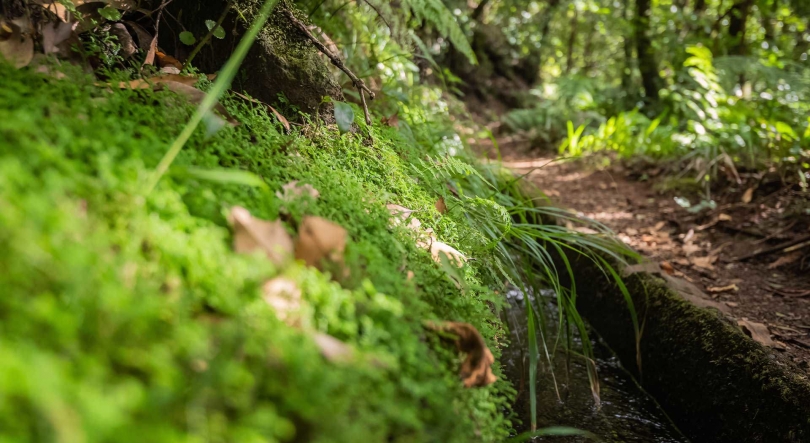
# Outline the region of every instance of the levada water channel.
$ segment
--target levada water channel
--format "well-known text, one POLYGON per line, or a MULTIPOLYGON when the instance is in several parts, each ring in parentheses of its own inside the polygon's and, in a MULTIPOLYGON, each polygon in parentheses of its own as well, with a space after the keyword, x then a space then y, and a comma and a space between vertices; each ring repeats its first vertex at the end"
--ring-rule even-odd
MULTIPOLYGON (((524 303, 531 302, 536 312, 543 316, 545 326, 541 335, 539 324, 536 330, 539 350, 536 387, 537 411, 537 428, 565 426, 590 432, 604 442, 659 442, 663 443, 688 442, 659 406, 620 364, 616 356, 594 331, 589 332, 593 344, 594 364, 598 382, 598 397, 594 396, 593 384, 589 378, 585 359, 580 352, 582 339, 572 337, 567 345, 562 338, 558 342, 558 312, 553 291, 543 290, 528 295, 515 288, 507 292, 507 301, 503 315, 510 329, 511 346, 504 350, 502 357, 505 371, 518 393, 514 409, 523 423, 515 427, 518 432, 529 431, 531 421, 530 412, 528 319, 524 303), (549 356, 544 355, 543 338, 548 345, 549 356), (556 350, 552 350, 556 341, 556 350)), ((586 437, 556 437, 534 437, 534 441, 572 442, 589 441, 586 437)))

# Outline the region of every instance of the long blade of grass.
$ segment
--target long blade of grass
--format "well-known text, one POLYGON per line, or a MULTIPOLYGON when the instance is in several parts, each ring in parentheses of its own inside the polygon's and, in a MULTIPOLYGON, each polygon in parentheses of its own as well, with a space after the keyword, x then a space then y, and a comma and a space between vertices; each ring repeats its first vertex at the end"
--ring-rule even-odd
POLYGON ((217 77, 211 88, 197 108, 189 121, 180 134, 174 141, 152 174, 145 189, 147 195, 151 192, 168 169, 205 116, 210 113, 220 98, 230 86, 241 64, 260 31, 268 19, 278 0, 266 0, 258 15, 217 77))
POLYGON ((598 441, 598 437, 588 431, 580 430, 575 428, 559 426, 549 427, 534 431, 522 433, 508 440, 507 443, 519 443, 528 441, 534 437, 545 436, 579 436, 598 441))

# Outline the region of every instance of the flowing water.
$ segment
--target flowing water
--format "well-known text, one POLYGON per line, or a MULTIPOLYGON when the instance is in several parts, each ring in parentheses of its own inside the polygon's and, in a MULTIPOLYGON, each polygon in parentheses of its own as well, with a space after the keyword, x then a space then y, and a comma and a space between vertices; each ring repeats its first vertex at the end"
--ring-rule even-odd
MULTIPOLYGON (((573 354, 567 356, 561 344, 550 364, 543 354, 541 338, 538 334, 538 345, 541 346, 538 367, 536 394, 537 398, 537 427, 566 426, 588 431, 598 436, 603 442, 688 442, 653 399, 644 392, 629 373, 621 366, 617 357, 595 333, 591 332, 600 391, 598 407, 592 391, 583 357, 573 354)), ((533 296, 526 297, 521 291, 512 290, 507 293, 508 304, 504 312, 504 318, 510 326, 511 344, 503 353, 502 360, 507 375, 519 392, 514 409, 524 424, 515 426, 519 432, 528 431, 530 422, 529 391, 529 381, 528 329, 524 303, 531 298, 533 307, 542 306, 548 333, 553 337, 545 337, 552 343, 557 326, 557 309, 552 291, 538 291, 536 301, 533 296)), ((573 442, 588 441, 581 437, 537 437, 535 441, 573 442)), ((572 344, 572 348, 579 351, 581 343, 577 337, 572 344)))

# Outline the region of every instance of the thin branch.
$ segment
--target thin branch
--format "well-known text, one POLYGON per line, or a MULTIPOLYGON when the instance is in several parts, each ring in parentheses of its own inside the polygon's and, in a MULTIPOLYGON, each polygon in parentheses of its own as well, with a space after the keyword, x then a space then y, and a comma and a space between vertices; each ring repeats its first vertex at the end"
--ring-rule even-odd
POLYGON ((383 15, 379 9, 368 0, 356 0, 359 2, 361 1, 366 4, 372 9, 373 9, 378 16, 389 29, 393 32, 393 29, 391 25, 383 15))
POLYGON ((371 120, 367 106, 364 92, 368 94, 369 99, 373 100, 375 95, 365 84, 362 79, 358 78, 352 71, 348 69, 338 55, 334 54, 319 40, 311 33, 307 26, 296 17, 292 12, 287 9, 283 9, 283 12, 292 23, 297 27, 309 38, 319 51, 326 55, 334 65, 346 74, 351 80, 354 85, 359 91, 364 110, 365 118, 367 124, 371 124, 371 120))

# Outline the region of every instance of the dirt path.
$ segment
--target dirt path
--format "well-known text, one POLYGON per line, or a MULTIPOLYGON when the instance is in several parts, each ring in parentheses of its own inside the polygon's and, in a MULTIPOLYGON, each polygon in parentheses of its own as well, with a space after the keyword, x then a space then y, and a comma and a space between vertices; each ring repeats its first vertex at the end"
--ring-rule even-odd
MULTIPOLYGON (((654 170, 646 174, 616 166, 599 171, 580 162, 552 162, 553 157, 533 157, 502 146, 504 164, 519 173, 525 174, 559 205, 608 226, 627 244, 659 264, 664 272, 690 282, 702 291, 707 304, 717 306, 757 340, 775 349, 780 361, 792 362, 807 372, 810 368, 810 244, 810 200, 797 189, 771 183, 764 177, 741 177, 744 184, 715 195, 716 208, 693 213, 677 203, 676 198, 690 198, 682 193, 657 191, 664 178, 637 179, 639 175, 653 175, 654 170)), ((692 196, 693 211, 697 198, 692 196)))

